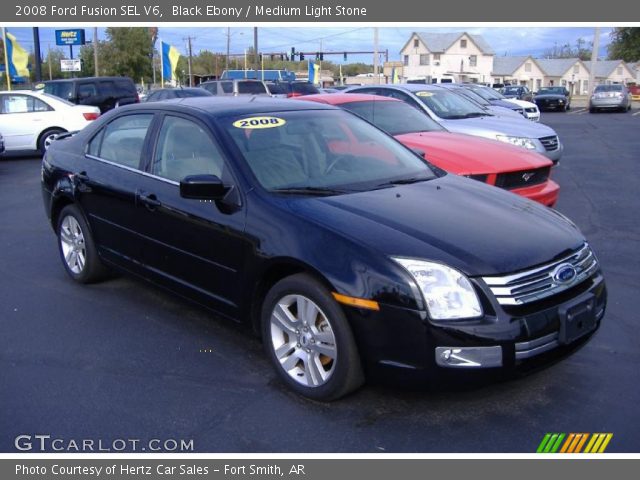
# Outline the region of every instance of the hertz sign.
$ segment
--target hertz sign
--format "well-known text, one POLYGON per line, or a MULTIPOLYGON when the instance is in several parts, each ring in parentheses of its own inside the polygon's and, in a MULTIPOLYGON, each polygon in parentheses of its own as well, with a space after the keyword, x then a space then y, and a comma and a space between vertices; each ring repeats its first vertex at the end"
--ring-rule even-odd
POLYGON ((72 29, 70 30, 55 30, 56 41, 56 45, 60 46, 75 45, 85 45, 85 33, 84 29, 72 29))

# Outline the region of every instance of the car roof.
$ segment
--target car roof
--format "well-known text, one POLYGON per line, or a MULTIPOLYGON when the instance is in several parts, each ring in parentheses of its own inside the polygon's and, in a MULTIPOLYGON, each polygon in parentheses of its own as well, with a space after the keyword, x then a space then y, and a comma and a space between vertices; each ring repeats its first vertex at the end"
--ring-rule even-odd
POLYGON ((315 110, 337 110, 337 107, 317 103, 312 106, 310 103, 294 102, 288 99, 278 99, 269 97, 253 96, 246 96, 240 97, 191 97, 168 100, 164 102, 153 102, 130 105, 119 107, 118 111, 130 111, 139 109, 176 110, 200 112, 212 117, 220 117, 230 115, 259 114, 275 112, 315 110))
POLYGON ((364 87, 379 87, 410 91, 410 92, 425 91, 431 91, 442 90, 441 86, 433 84, 384 84, 380 85, 368 85, 364 87))
POLYGON ((131 77, 121 76, 102 76, 98 77, 84 77, 63 79, 49 80, 40 83, 52 83, 73 82, 85 81, 100 80, 117 80, 132 81, 131 77))
POLYGON ((400 100, 389 97, 387 97, 369 94, 349 93, 327 93, 323 94, 316 94, 300 97, 296 97, 292 100, 311 101, 333 105, 338 105, 348 103, 371 101, 391 101, 400 102, 400 100))

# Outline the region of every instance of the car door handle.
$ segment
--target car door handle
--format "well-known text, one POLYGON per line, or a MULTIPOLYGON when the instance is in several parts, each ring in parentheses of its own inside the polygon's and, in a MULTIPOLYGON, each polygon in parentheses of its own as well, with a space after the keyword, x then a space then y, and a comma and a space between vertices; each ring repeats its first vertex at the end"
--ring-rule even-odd
POLYGON ((155 194, 144 194, 140 193, 138 196, 139 201, 148 209, 152 211, 161 206, 161 202, 157 198, 155 194))

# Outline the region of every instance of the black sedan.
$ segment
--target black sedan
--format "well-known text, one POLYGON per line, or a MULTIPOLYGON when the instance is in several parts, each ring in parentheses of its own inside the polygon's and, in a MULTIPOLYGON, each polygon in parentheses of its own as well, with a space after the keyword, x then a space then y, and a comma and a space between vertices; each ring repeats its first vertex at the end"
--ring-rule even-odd
POLYGON ((571 107, 571 99, 570 92, 564 87, 542 87, 536 93, 533 100, 541 111, 545 110, 568 111, 571 107))
POLYGON ((222 317, 248 325, 262 336, 267 354, 282 380, 292 389, 313 399, 330 400, 346 394, 377 374, 404 381, 431 382, 460 373, 513 372, 550 361, 584 343, 599 326, 605 310, 606 288, 598 262, 579 230, 559 213, 503 190, 443 172, 361 118, 331 106, 266 98, 195 99, 127 106, 108 113, 77 134, 55 142, 42 159, 42 184, 45 210, 56 233, 62 264, 70 277, 81 284, 104 279, 108 268, 128 272, 207 307, 222 317))
POLYGON ((210 92, 201 88, 183 87, 179 87, 177 88, 163 88, 151 91, 144 100, 146 102, 153 102, 178 98, 199 97, 206 97, 213 96, 210 92))

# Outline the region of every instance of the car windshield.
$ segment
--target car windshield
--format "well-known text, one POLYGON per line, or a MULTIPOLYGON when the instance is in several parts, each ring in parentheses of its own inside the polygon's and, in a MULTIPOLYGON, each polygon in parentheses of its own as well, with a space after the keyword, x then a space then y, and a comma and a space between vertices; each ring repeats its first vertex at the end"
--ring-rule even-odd
POLYGON ((564 87, 542 87, 538 92, 538 94, 549 94, 564 95, 565 91, 564 92, 564 87))
POLYGON ((436 176, 425 161, 380 130, 352 114, 341 110, 305 110, 219 118, 219 123, 226 131, 241 152, 247 164, 262 187, 276 193, 290 194, 329 195, 388 187, 398 183, 410 183, 429 180, 436 176))
POLYGON ((243 94, 261 94, 270 93, 266 89, 265 85, 261 82, 253 81, 239 81, 238 84, 238 93, 243 94))
POLYGON ((59 82, 51 82, 45 83, 44 92, 63 99, 68 99, 72 97, 72 93, 73 83, 69 81, 67 82, 61 81, 59 82))
POLYGON ((485 99, 473 91, 469 89, 461 88, 455 88, 454 92, 459 94, 472 101, 482 106, 487 106, 491 104, 485 99))
POLYGON ((404 102, 396 101, 386 101, 359 101, 341 104, 340 107, 348 110, 364 118, 386 132, 392 135, 398 135, 417 132, 432 131, 443 131, 444 129, 439 124, 417 109, 410 106, 404 102))
POLYGON ((520 88, 518 87, 505 87, 502 89, 502 93, 505 94, 511 95, 512 94, 519 94, 520 92, 520 88))
POLYGON ((596 86, 594 91, 595 93, 602 92, 609 92, 622 91, 622 85, 600 85, 596 86))
POLYGON ((467 87, 472 91, 483 98, 488 101, 495 100, 501 100, 506 98, 498 92, 491 88, 485 87, 467 87))
POLYGON ((437 90, 427 90, 414 92, 417 97, 432 111, 439 117, 445 119, 460 119, 486 116, 490 115, 482 107, 462 96, 444 89, 437 90))

